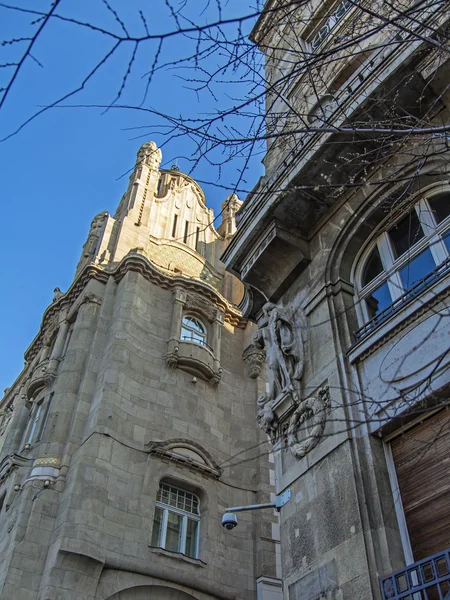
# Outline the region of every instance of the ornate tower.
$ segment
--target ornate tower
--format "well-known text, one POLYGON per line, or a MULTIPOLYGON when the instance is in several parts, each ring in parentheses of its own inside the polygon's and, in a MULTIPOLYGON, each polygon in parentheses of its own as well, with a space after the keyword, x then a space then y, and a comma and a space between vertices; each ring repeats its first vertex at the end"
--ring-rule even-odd
POLYGON ((258 599, 279 598, 281 591, 277 561, 277 518, 271 513, 244 514, 237 529, 227 533, 221 526, 221 514, 227 506, 269 501, 271 490, 271 469, 262 432, 256 428, 254 397, 261 392, 257 375, 263 359, 245 354, 251 377, 246 376, 241 355, 251 339, 253 329, 236 307, 243 285, 225 271, 219 258, 235 228, 235 213, 241 202, 234 196, 227 198, 224 222, 216 231, 213 214, 198 183, 177 169, 160 170, 161 150, 151 141, 140 148, 129 185, 113 217, 104 211, 94 218, 71 287, 64 293, 55 289, 55 298, 44 314, 40 330, 26 352, 24 370, 5 395, 0 407, 0 442, 3 446, 0 467, 0 546, 2 554, 0 597, 5 600, 19 594, 28 599, 132 599, 139 598, 258 599))

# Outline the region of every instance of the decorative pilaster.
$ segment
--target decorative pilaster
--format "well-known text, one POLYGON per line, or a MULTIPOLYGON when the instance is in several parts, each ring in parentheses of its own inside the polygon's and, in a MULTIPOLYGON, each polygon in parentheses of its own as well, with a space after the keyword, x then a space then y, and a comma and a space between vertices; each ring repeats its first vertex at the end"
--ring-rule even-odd
POLYGON ((61 358, 67 336, 67 333, 69 329, 69 324, 67 320, 63 320, 60 324, 57 335, 50 358, 48 369, 49 372, 52 373, 56 372, 60 358, 61 358))

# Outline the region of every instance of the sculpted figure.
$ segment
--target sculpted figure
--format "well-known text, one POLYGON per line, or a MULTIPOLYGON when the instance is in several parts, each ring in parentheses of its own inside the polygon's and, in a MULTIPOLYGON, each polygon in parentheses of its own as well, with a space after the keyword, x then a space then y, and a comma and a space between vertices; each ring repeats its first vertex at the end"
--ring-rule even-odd
POLYGON ((162 152, 157 146, 155 142, 151 141, 142 145, 137 154, 137 164, 143 163, 149 166, 149 168, 156 170, 159 168, 162 158, 162 152))
POLYGON ((102 212, 95 216, 91 223, 89 234, 86 242, 83 247, 81 258, 77 266, 77 270, 79 270, 93 259, 101 233, 104 222, 108 215, 108 212, 102 212))
POLYGON ((298 393, 299 381, 303 375, 304 362, 303 339, 300 331, 299 324, 295 323, 290 310, 269 302, 265 304, 262 310, 263 316, 259 323, 259 328, 254 337, 255 346, 259 348, 265 348, 268 373, 269 384, 267 393, 260 396, 258 400, 258 421, 261 428, 273 437, 276 426, 273 406, 277 398, 283 393, 290 392, 294 401, 298 401, 298 393))
POLYGON ((53 302, 57 301, 61 297, 64 295, 61 291, 59 287, 57 287, 54 289, 54 293, 53 302))

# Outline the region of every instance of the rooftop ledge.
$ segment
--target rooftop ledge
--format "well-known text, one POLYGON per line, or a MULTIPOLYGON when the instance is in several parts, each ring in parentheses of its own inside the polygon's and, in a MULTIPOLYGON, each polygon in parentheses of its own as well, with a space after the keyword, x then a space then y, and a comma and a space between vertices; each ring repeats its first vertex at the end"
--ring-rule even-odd
MULTIPOLYGON (((316 182, 323 180, 319 171, 323 171, 327 158, 337 160, 328 141, 340 142, 342 151, 353 151, 352 140, 353 134, 328 130, 303 135, 303 142, 279 161, 273 172, 261 178, 254 190, 250 193, 237 215, 238 219, 238 229, 221 258, 227 269, 251 286, 253 282, 257 286, 252 274, 260 270, 257 266, 248 268, 249 261, 253 255, 264 252, 264 241, 272 222, 277 222, 280 229, 284 228, 301 239, 307 241, 314 226, 335 202, 316 182)), ((342 104, 343 109, 333 122, 333 126, 337 128, 344 126, 345 119, 361 110, 363 105, 380 86, 386 86, 389 78, 395 77, 399 69, 408 64, 418 50, 425 44, 421 41, 414 40, 393 49, 389 47, 375 58, 371 57, 373 65, 364 80, 342 104)), ((340 168, 334 170, 336 181, 330 182, 337 185, 345 185, 350 175, 355 175, 343 161, 340 168)), ((405 92, 412 96, 414 92, 412 83, 405 92)), ((276 252, 272 259, 272 269, 277 260, 276 252)), ((261 264, 270 262, 262 256, 262 261, 258 258, 261 264)), ((417 83, 423 79, 416 73, 417 83)), ((370 140, 367 136, 367 145, 371 144, 370 140)), ((251 316, 248 310, 244 316, 251 316)))

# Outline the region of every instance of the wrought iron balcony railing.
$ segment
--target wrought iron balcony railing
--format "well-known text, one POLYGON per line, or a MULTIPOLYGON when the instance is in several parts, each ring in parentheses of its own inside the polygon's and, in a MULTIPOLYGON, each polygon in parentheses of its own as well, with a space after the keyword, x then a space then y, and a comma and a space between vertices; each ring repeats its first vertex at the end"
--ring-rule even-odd
POLYGON ((380 581, 382 600, 450 600, 450 549, 441 552, 422 560, 412 564, 388 576, 380 577, 380 581))

